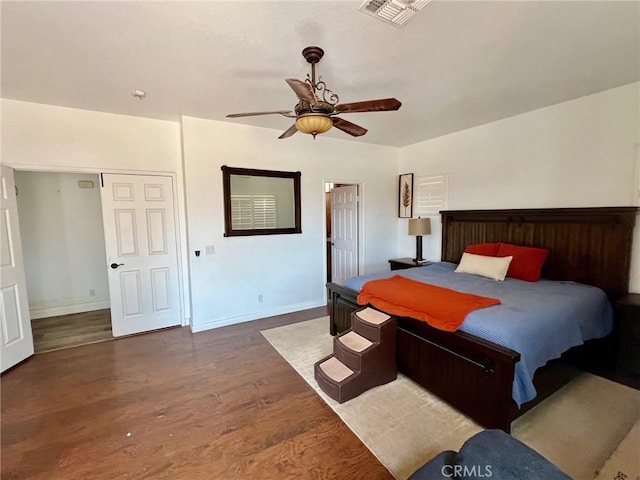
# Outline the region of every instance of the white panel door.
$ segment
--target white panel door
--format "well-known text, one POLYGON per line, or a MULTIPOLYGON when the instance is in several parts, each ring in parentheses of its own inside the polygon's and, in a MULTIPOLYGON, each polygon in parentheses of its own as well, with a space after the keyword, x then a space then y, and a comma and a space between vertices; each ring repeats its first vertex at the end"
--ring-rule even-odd
POLYGON ((0 177, 0 325, 0 364, 2 372, 30 356, 34 353, 33 339, 29 314, 24 267, 19 228, 14 173, 12 169, 2 166, 0 177))
POLYGON ((172 183, 171 177, 153 176, 104 174, 101 194, 107 256, 113 336, 122 336, 181 324, 179 298, 177 250, 172 183))
POLYGON ((331 254, 332 262, 332 281, 341 285, 349 278, 358 274, 358 224, 357 185, 346 186, 333 188, 331 192, 332 250, 331 254))

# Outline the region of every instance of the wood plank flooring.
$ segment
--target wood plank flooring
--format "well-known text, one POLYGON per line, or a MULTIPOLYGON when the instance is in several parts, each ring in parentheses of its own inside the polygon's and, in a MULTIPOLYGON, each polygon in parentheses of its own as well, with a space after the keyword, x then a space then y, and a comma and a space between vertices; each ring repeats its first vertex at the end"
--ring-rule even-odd
POLYGON ((2 480, 140 479, 205 480, 262 479, 393 479, 391 475, 335 414, 260 334, 260 330, 326 315, 324 307, 213 330, 192 335, 188 328, 178 328, 37 355, 2 375, 0 428, 2 455, 0 470, 2 480))
POLYGON ((113 339, 111 325, 110 309, 93 311, 32 320, 32 327, 35 353, 42 353, 72 347, 105 341, 113 339))

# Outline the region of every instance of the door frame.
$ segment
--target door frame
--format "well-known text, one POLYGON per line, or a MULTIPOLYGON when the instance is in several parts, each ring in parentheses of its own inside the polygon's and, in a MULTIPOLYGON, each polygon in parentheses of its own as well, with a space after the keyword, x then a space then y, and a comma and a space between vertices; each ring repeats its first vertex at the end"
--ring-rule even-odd
MULTIPOLYGON (((18 163, 4 162, 4 165, 17 171, 27 171, 57 173, 74 173, 93 174, 97 175, 104 174, 145 175, 165 176, 170 177, 175 194, 173 200, 176 231, 176 242, 178 266, 179 302, 180 326, 190 326, 191 321, 190 306, 188 300, 190 296, 187 267, 188 263, 186 246, 188 245, 186 235, 186 212, 184 206, 184 192, 176 172, 119 169, 90 167, 22 165, 18 163)), ((105 257, 105 270, 107 261, 105 257)))
MULTIPOLYGON (((327 263, 326 234, 327 230, 326 207, 326 184, 330 183, 348 185, 356 185, 358 188, 358 199, 356 213, 357 213, 358 225, 357 231, 358 237, 358 249, 357 262, 359 275, 367 274, 364 268, 365 248, 365 230, 364 226, 365 210, 365 184, 363 181, 343 179, 325 178, 322 181, 321 196, 322 194, 322 207, 323 211, 322 218, 323 227, 322 234, 323 268, 323 285, 327 275, 327 263)), ((326 304, 328 298, 328 293, 326 288, 324 288, 324 299, 326 304)))

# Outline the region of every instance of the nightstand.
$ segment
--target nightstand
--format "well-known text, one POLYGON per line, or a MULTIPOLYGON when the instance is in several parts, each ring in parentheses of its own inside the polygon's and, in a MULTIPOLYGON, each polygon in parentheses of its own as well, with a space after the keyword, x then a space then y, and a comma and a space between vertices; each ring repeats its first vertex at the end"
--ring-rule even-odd
POLYGON ((618 340, 618 361, 620 366, 627 370, 640 375, 640 294, 636 293, 630 293, 625 295, 616 301, 614 306, 618 340))
POLYGON ((389 260, 390 268, 392 271, 397 270, 410 268, 430 265, 434 262, 427 261, 423 262, 417 262, 411 258, 399 258, 397 259, 393 259, 389 260))

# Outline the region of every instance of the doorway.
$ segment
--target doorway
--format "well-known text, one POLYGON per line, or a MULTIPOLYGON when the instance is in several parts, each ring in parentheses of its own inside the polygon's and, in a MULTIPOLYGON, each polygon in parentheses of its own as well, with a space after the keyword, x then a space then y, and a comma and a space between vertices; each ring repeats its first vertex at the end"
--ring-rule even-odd
POLYGON ((19 218, 28 298, 35 354, 112 339, 110 312, 110 304, 100 190, 100 177, 96 174, 15 171, 16 196, 19 218))
POLYGON ((326 220, 325 224, 326 250, 326 281, 342 285, 348 278, 359 274, 362 255, 362 243, 361 204, 360 200, 362 185, 356 183, 336 182, 325 182, 325 204, 326 220))
MULTIPOLYGON (((167 175, 72 173, 67 172, 17 171, 3 166, 3 182, 7 182, 15 202, 16 218, 22 217, 22 240, 18 235, 13 243, 19 252, 21 275, 26 278, 23 298, 29 298, 29 305, 11 317, 13 330, 25 333, 25 342, 30 344, 30 353, 15 355, 14 364, 32 354, 107 340, 121 336, 181 325, 183 320, 180 292, 180 270, 174 177, 167 175)), ((2 264, 13 264, 13 257, 3 250, 2 264)))

